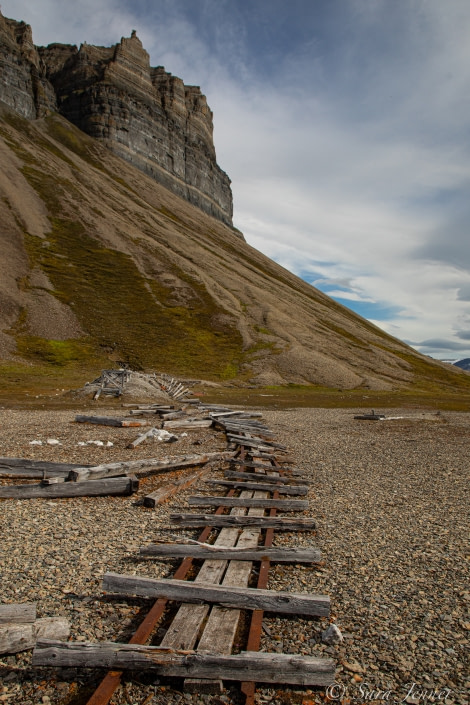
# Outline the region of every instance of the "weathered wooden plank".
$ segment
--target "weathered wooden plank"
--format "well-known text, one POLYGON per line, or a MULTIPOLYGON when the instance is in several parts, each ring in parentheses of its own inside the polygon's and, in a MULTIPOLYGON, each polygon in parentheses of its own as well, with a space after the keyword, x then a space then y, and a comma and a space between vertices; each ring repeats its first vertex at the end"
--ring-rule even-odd
POLYGON ((229 433, 231 434, 227 434, 228 439, 232 442, 236 442, 242 445, 251 447, 266 446, 270 449, 277 449, 286 450, 286 446, 275 442, 253 436, 249 438, 243 436, 229 433))
POLYGON ((306 518, 298 518, 294 519, 281 517, 236 517, 228 515, 203 514, 199 515, 195 514, 170 514, 170 521, 178 525, 182 525, 188 527, 201 527, 205 526, 218 527, 230 527, 235 526, 246 527, 273 528, 279 531, 285 531, 314 530, 316 526, 313 520, 306 518))
POLYGON ((209 470, 205 468, 171 484, 166 484, 155 491, 145 496, 143 501, 144 506, 153 508, 167 499, 178 491, 187 487, 206 475, 209 470))
POLYGON ((316 549, 284 548, 267 548, 260 546, 248 549, 230 548, 222 548, 214 545, 180 544, 173 543, 169 544, 152 544, 140 547, 139 555, 160 558, 176 558, 191 557, 197 559, 209 559, 255 561, 268 560, 274 563, 317 563, 321 561, 321 552, 316 549))
MULTIPOLYGON (((166 647, 190 649, 194 647, 210 608, 209 605, 196 605, 189 603, 183 603, 180 607, 161 644, 166 647)), ((219 561, 210 557, 203 564, 195 579, 195 583, 219 583, 226 569, 227 561, 219 561)), ((238 529, 224 528, 219 532, 215 544, 218 548, 234 546, 237 541, 239 534, 238 529)), ((242 508, 234 508, 231 513, 241 515, 247 510, 242 508)), ((244 493, 251 496, 251 492, 244 493)))
POLYGON ((241 482, 226 480, 205 480, 206 484, 214 484, 226 487, 259 490, 264 490, 272 492, 277 491, 281 494, 290 495, 308 495, 308 486, 302 485, 282 485, 270 483, 245 481, 247 482, 239 481, 241 482))
POLYGON ((258 609, 285 614, 301 614, 311 616, 328 616, 330 604, 329 596, 305 593, 281 592, 244 587, 240 588, 198 583, 172 579, 168 580, 157 580, 134 575, 125 575, 108 572, 103 576, 103 588, 105 592, 155 598, 162 597, 172 600, 186 602, 212 602, 228 607, 253 610, 258 609))
POLYGON ((2 457, 0 460, 0 476, 5 477, 13 477, 25 479, 42 479, 45 474, 48 478, 57 476, 67 477, 70 471, 78 467, 84 467, 83 465, 32 460, 28 459, 2 457))
MULTIPOLYGON (((231 654, 241 615, 241 610, 214 605, 207 620, 198 645, 198 651, 210 651, 227 655, 231 654)), ((233 559, 229 564, 221 585, 227 587, 240 587, 248 585, 253 565, 249 562, 243 562, 233 559)), ((206 679, 192 679, 185 679, 185 689, 191 692, 206 693, 217 693, 222 691, 222 680, 206 679)), ((243 530, 236 545, 241 548, 249 548, 257 546, 260 535, 260 530, 243 530)), ((254 516, 262 516, 264 510, 260 508, 250 508, 248 514, 254 516)), ((266 498, 267 492, 254 493, 257 498, 266 498)))
POLYGON ((122 408, 131 408, 141 410, 153 409, 157 411, 167 411, 175 408, 174 405, 149 404, 148 404, 121 403, 122 408))
POLYGON ((296 468, 283 466, 282 468, 278 468, 273 465, 266 465, 266 463, 252 462, 248 461, 244 459, 237 458, 233 458, 230 460, 230 464, 236 466, 243 466, 249 468, 257 469, 274 470, 282 470, 283 473, 297 477, 302 477, 306 474, 296 468))
POLYGON ((19 499, 36 498, 53 498, 87 496, 130 495, 134 493, 138 488, 139 483, 136 477, 130 476, 126 476, 78 483, 72 482, 66 482, 58 484, 46 485, 38 484, 32 485, 0 486, 0 498, 15 498, 19 499))
POLYGON ((295 500, 269 499, 257 498, 247 499, 236 497, 212 496, 193 496, 188 498, 188 504, 191 506, 222 506, 229 507, 244 506, 248 508, 252 507, 273 508, 281 509, 284 511, 302 511, 308 509, 309 505, 308 500, 295 500))
MULTIPOLYGON (((275 484, 291 485, 296 481, 291 478, 275 474, 269 474, 249 472, 225 470, 224 473, 224 477, 231 479, 244 479, 253 480, 259 482, 265 482, 275 484)), ((275 470, 272 466, 265 466, 266 469, 271 472, 275 470)))
POLYGON ((36 603, 14 603, 12 604, 0 604, 0 624, 9 623, 28 623, 36 621, 36 603))
POLYGON ((204 428, 210 428, 213 424, 212 419, 184 419, 178 420, 165 421, 164 419, 163 423, 163 428, 168 429, 186 429, 188 430, 204 428))
POLYGON ((274 437, 274 432, 267 427, 257 422, 251 422, 248 420, 233 421, 214 419, 214 424, 227 432, 241 433, 257 433, 264 437, 268 437, 270 438, 274 437))
POLYGON ((233 456, 231 452, 214 452, 203 454, 191 454, 162 458, 154 458, 119 462, 90 467, 77 468, 70 472, 69 479, 74 481, 81 482, 85 480, 98 479, 123 475, 134 474, 141 476, 148 476, 169 470, 174 470, 192 466, 202 465, 215 460, 219 460, 228 459, 233 456))
POLYGON ((28 623, 0 624, 0 654, 14 654, 34 647, 36 643, 37 639, 41 638, 62 640, 67 639, 70 633, 70 624, 64 617, 49 617, 38 619, 33 622, 28 623))
POLYGON ((64 642, 49 640, 40 640, 33 653, 32 666, 39 666, 106 668, 116 670, 128 669, 150 671, 163 676, 180 677, 218 678, 237 681, 248 680, 270 683, 283 683, 308 686, 319 685, 327 686, 334 681, 335 663, 332 659, 326 659, 288 654, 275 654, 260 652, 246 652, 234 655, 221 655, 188 651, 181 652, 154 647, 130 644, 108 643, 64 642))

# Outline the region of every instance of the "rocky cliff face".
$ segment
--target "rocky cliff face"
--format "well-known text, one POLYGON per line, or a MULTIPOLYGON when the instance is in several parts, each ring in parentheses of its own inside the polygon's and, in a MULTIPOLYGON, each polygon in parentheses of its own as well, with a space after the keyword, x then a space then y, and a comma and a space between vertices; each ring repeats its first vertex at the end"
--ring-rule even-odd
POLYGON ((104 142, 108 148, 180 196, 228 225, 232 223, 232 197, 229 178, 217 165, 213 139, 212 112, 198 86, 186 86, 182 80, 166 72, 163 67, 151 68, 148 55, 135 33, 112 47, 100 47, 83 44, 79 47, 54 43, 46 47, 34 47, 30 25, 5 18, 0 14, 0 99, 27 119, 42 117, 50 111, 57 111, 86 133, 104 142))

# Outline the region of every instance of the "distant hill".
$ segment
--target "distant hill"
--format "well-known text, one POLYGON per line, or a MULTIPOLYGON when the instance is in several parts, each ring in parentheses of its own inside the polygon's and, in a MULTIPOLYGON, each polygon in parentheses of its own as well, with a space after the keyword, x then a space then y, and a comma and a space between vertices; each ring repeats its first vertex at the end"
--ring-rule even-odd
POLYGON ((461 369, 468 371, 470 371, 470 358, 466 358, 466 359, 459 360, 454 363, 453 364, 461 369))

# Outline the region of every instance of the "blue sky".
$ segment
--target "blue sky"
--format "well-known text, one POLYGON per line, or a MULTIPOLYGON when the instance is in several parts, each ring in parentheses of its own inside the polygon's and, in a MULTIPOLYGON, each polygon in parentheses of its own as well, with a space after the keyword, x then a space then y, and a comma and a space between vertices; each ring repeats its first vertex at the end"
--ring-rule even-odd
POLYGON ((114 44, 135 28, 154 65, 161 65, 187 83, 201 86, 214 113, 214 139, 219 164, 231 177, 234 196, 234 224, 243 231, 248 242, 314 285, 420 351, 441 358, 470 357, 470 5, 468 0, 135 0, 133 0, 2 0, 2 14, 31 23, 35 43, 114 44))

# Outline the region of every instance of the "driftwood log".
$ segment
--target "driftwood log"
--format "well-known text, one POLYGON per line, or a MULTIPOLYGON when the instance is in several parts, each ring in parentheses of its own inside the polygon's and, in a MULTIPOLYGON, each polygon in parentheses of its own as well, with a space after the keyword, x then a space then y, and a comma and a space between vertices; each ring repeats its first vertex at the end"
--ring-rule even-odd
POLYGON ((118 427, 138 427, 151 425, 151 420, 140 420, 131 418, 129 419, 121 419, 113 417, 87 416, 83 415, 77 415, 74 420, 79 423, 86 423, 118 427))
POLYGON ((67 477, 70 471, 78 467, 85 467, 82 465, 41 461, 19 458, 2 457, 0 460, 0 476, 22 479, 41 479, 45 476, 49 477, 67 477))

